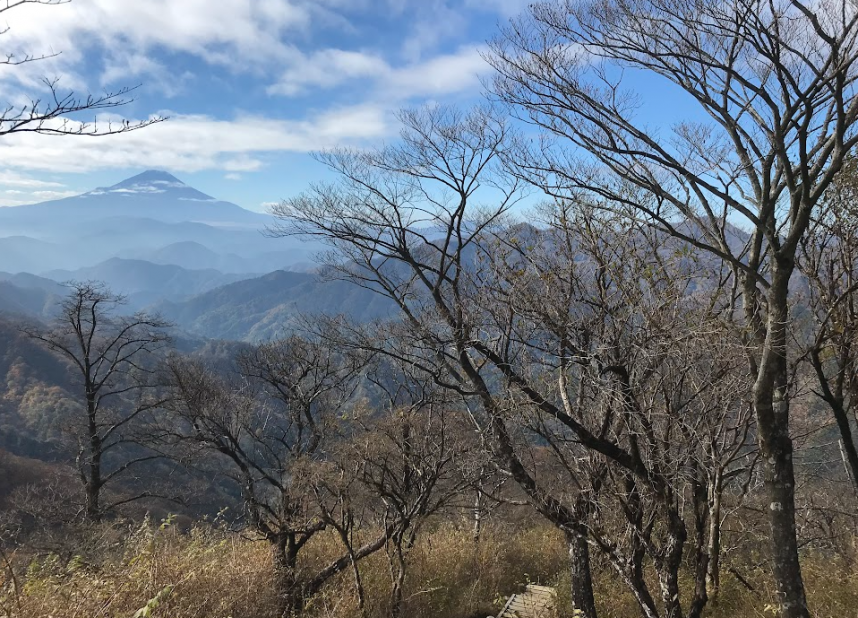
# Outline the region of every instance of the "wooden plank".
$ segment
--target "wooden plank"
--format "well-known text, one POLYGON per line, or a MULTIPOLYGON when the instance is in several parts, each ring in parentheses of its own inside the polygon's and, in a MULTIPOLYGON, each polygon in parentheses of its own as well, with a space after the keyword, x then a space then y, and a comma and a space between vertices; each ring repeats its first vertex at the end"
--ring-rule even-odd
POLYGON ((508 600, 501 612, 499 613, 497 618, 515 618, 511 611, 509 611, 509 607, 515 600, 517 595, 512 595, 508 600))
POLYGON ((544 586, 528 585, 524 593, 512 595, 497 618, 548 618, 555 615, 556 602, 555 604, 556 593, 553 588, 544 586))

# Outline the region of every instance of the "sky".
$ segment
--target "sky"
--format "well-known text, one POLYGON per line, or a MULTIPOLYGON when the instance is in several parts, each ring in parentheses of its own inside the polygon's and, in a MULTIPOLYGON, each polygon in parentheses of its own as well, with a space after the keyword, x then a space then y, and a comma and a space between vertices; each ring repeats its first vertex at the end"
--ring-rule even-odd
POLYGON ((426 103, 473 104, 482 98, 480 78, 489 72, 481 53, 499 25, 525 8, 528 0, 76 0, 56 5, 25 4, 0 14, 0 24, 9 28, 0 37, 0 54, 52 57, 20 66, 0 66, 0 85, 6 101, 13 105, 44 94, 40 79, 58 80, 58 88, 97 94, 135 85, 134 102, 114 112, 133 121, 161 115, 169 120, 139 131, 97 139, 14 134, 0 137, 0 206, 13 206, 69 196, 110 185, 149 168, 167 170, 201 191, 256 211, 299 192, 310 182, 325 177, 325 171, 307 153, 327 147, 375 145, 395 139, 398 132, 395 110, 426 103))

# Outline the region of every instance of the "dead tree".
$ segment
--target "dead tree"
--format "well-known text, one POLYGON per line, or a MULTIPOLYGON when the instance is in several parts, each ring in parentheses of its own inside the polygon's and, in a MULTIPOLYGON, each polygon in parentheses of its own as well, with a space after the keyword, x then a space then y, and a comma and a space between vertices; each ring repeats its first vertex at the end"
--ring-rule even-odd
POLYGON ((772 565, 784 618, 807 618, 808 612, 796 541, 793 456, 788 385, 789 282, 795 269, 796 252, 822 197, 857 140, 858 100, 854 95, 858 55, 858 15, 851 0, 826 0, 819 4, 793 0, 744 0, 729 4, 682 0, 584 1, 551 0, 532 5, 525 16, 510 23, 493 44, 488 60, 498 70, 492 91, 510 106, 511 112, 544 130, 543 138, 510 157, 510 168, 549 193, 562 199, 580 190, 613 209, 625 207, 643 221, 721 259, 731 266, 742 300, 751 371, 755 375, 754 402, 761 458, 769 499, 772 565), (622 82, 626 67, 646 75, 695 108, 701 120, 690 118, 656 132, 635 116, 641 99, 622 82), (745 237, 731 225, 740 220, 751 232, 745 237))
MULTIPOLYGON (((319 343, 295 336, 259 347, 239 359, 240 373, 232 383, 196 361, 176 358, 170 364, 173 395, 161 437, 177 449, 175 456, 200 467, 210 458, 215 469, 231 478, 240 489, 248 528, 268 542, 272 550, 278 599, 283 617, 300 613, 308 599, 336 574, 384 547, 393 529, 388 528, 358 547, 348 546, 343 555, 318 570, 308 571, 299 561, 302 549, 319 533, 335 524, 348 536, 355 520, 350 513, 324 507, 318 500, 319 484, 330 464, 328 454, 337 439, 345 439, 343 415, 348 411, 362 361, 343 355, 319 343)), ((348 508, 348 500, 339 499, 339 507, 348 508)))
POLYGON ((125 300, 99 282, 72 282, 70 295, 60 303, 59 314, 49 329, 26 327, 24 333, 71 363, 78 377, 85 416, 72 422, 79 446, 76 463, 85 494, 84 515, 89 522, 99 521, 105 513, 122 503, 149 496, 147 492, 107 505, 102 504, 102 489, 141 463, 159 458, 157 453, 147 450, 136 456, 128 456, 129 449, 142 444, 137 429, 146 414, 163 404, 156 377, 158 355, 169 346, 170 340, 166 330, 170 324, 157 316, 142 312, 126 315, 118 313, 125 300))

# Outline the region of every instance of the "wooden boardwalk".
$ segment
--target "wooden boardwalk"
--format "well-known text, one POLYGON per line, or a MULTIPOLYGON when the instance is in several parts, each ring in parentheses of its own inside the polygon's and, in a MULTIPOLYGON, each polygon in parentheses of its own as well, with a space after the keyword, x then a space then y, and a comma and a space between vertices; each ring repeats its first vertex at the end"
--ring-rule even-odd
POLYGON ((511 596, 497 618, 556 618, 556 593, 553 588, 544 586, 527 585, 525 592, 511 596))

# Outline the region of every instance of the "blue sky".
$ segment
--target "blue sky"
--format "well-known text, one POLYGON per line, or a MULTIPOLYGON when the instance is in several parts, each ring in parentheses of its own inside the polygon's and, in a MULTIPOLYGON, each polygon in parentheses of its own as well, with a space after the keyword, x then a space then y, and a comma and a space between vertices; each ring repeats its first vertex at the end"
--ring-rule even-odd
MULTIPOLYGON (((0 138, 0 206, 13 206, 69 196, 118 182, 145 169, 165 169, 206 193, 253 210, 300 192, 309 182, 325 177, 325 171, 307 153, 332 146, 369 146, 396 139, 398 128, 394 114, 397 109, 434 102, 471 106, 482 99, 481 78, 491 73, 481 54, 502 23, 526 9, 526 0, 48 0, 56 5, 25 4, 0 14, 0 25, 9 27, 0 37, 0 53, 22 55, 58 54, 44 60, 15 67, 0 65, 0 86, 7 101, 14 105, 45 93, 40 78, 59 79, 60 88, 96 93, 139 84, 133 103, 116 111, 121 117, 140 120, 157 114, 169 117, 168 122, 127 134, 102 138, 54 138, 25 133, 0 138)), ((648 123, 669 125, 691 109, 674 86, 632 73, 628 85, 646 95, 642 118, 648 123)))
POLYGON ((155 114, 169 115, 170 121, 135 133, 101 139, 9 135, 0 141, 0 205, 8 206, 62 197, 113 183, 147 168, 166 169, 207 193, 259 211, 264 203, 290 196, 324 172, 306 153, 329 146, 374 144, 396 137, 395 109, 430 102, 470 104, 480 99, 480 77, 488 71, 480 53, 499 24, 524 8, 527 0, 75 0, 58 6, 23 5, 0 16, 11 29, 0 38, 2 53, 38 55, 61 51, 60 55, 37 63, 0 69, 4 95, 11 101, 39 94, 38 77, 60 78, 60 85, 77 91, 98 93, 125 85, 140 85, 132 104, 118 111, 126 118, 143 119, 155 114))

